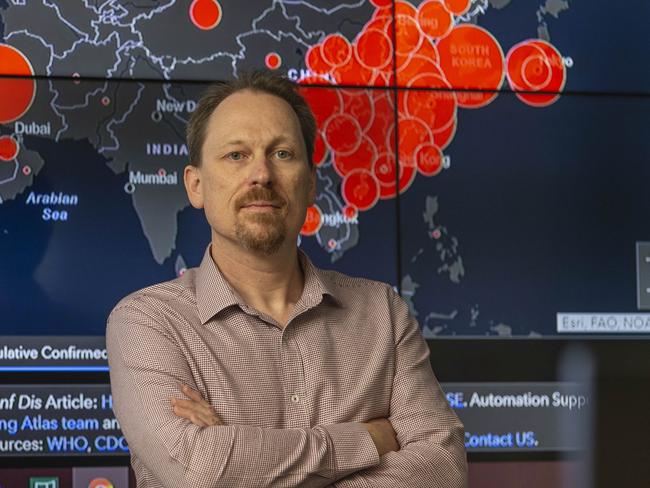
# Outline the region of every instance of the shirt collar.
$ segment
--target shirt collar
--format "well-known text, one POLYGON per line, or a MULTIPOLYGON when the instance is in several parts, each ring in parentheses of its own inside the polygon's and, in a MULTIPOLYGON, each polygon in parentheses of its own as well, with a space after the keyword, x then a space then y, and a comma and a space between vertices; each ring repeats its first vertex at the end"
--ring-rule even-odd
POLYGON ((338 288, 334 286, 331 280, 324 271, 316 267, 302 250, 298 249, 299 258, 304 274, 304 287, 301 299, 308 308, 319 304, 325 296, 331 297, 336 305, 341 306, 343 302, 341 297, 337 294, 338 288))
MULTIPOLYGON (((199 317, 203 325, 221 311, 231 306, 245 304, 240 296, 230 285, 218 268, 213 260, 210 252, 211 244, 207 248, 197 272, 196 285, 196 298, 199 317)), ((298 249, 299 258, 304 274, 305 282, 300 301, 308 308, 318 305, 322 301, 324 296, 330 296, 336 305, 342 305, 342 298, 336 294, 337 290, 325 272, 316 267, 305 253, 298 249)))

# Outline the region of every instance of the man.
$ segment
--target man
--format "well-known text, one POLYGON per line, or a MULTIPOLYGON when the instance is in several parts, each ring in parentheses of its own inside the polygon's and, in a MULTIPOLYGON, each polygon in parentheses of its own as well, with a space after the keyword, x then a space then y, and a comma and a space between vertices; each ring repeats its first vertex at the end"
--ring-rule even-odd
POLYGON ((191 205, 203 209, 211 228, 211 242, 200 265, 173 281, 146 288, 122 300, 109 316, 107 339, 114 410, 128 442, 139 487, 398 487, 466 487, 466 467, 462 425, 449 407, 430 368, 428 348, 404 301, 388 285, 315 268, 296 246, 298 233, 315 196, 315 170, 311 161, 316 127, 313 115, 290 81, 268 73, 257 72, 209 89, 194 111, 187 130, 191 164, 185 168, 184 181, 191 205))

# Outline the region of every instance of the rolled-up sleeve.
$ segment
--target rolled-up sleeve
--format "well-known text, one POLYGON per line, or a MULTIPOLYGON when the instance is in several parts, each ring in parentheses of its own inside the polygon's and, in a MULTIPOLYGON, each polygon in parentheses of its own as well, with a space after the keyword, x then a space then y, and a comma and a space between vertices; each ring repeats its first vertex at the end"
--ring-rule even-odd
POLYGON ((327 486, 353 472, 378 464, 379 456, 370 435, 360 423, 353 422, 318 426, 311 428, 270 429, 251 425, 224 425, 201 428, 173 414, 170 402, 171 397, 182 398, 181 384, 196 388, 191 370, 175 336, 165 327, 164 320, 153 311, 135 302, 118 305, 110 315, 107 328, 107 343, 114 411, 131 450, 163 486, 180 488, 193 487, 253 486, 258 487, 327 486))
POLYGON ((394 330, 396 366, 391 396, 389 420, 395 430, 400 447, 399 451, 385 453, 377 466, 359 471, 333 484, 338 488, 400 487, 419 488, 465 488, 467 484, 467 468, 463 426, 449 405, 435 377, 430 364, 430 353, 416 320, 409 312, 407 304, 389 288, 388 297, 394 330))

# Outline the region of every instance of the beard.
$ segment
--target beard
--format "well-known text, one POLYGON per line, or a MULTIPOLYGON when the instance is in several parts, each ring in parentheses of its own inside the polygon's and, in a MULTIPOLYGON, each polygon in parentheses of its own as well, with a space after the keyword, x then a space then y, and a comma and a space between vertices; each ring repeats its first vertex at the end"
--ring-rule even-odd
POLYGON ((280 208, 269 213, 258 213, 243 215, 240 211, 235 226, 235 235, 239 243, 246 249, 266 255, 272 254, 279 250, 287 235, 287 228, 283 211, 287 204, 272 188, 254 187, 252 190, 237 200, 236 205, 240 208, 252 202, 261 200, 271 202, 280 208))

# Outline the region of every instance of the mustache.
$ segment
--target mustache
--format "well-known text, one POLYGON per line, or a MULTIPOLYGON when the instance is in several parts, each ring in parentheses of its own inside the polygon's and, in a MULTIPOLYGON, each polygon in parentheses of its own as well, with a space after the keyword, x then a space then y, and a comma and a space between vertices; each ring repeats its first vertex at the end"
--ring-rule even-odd
POLYGON ((275 206, 281 207, 287 204, 285 201, 276 191, 271 188, 259 187, 254 187, 248 192, 240 197, 235 201, 235 205, 240 208, 256 201, 263 201, 268 202, 275 206))

